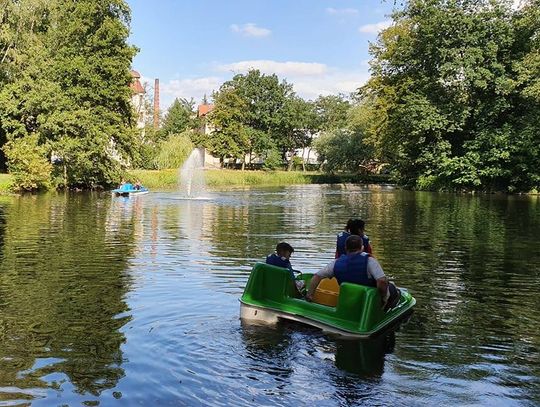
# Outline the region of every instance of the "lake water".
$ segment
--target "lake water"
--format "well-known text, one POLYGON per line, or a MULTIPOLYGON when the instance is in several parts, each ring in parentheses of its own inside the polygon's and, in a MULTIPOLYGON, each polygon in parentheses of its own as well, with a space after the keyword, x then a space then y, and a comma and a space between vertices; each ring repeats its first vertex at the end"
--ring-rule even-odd
POLYGON ((210 192, 208 200, 184 200, 175 192, 157 192, 134 198, 115 198, 106 193, 0 197, 0 405, 179 406, 401 405, 534 406, 540 405, 540 198, 523 196, 434 194, 403 191, 387 186, 306 185, 275 188, 239 189, 210 192), (294 268, 312 272, 334 257, 335 235, 352 214, 365 218, 374 253, 389 276, 416 296, 417 304, 410 321, 395 332, 371 341, 345 341, 300 324, 285 323, 272 327, 243 325, 239 319, 239 301, 252 265, 272 251, 276 243, 284 239, 296 248, 292 261, 294 268))

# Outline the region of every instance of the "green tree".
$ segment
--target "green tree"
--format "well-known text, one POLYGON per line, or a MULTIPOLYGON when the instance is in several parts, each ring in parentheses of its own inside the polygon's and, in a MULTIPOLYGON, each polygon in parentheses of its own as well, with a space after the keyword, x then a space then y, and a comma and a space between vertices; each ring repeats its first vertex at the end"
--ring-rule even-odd
POLYGON ((380 33, 377 43, 370 47, 372 78, 359 92, 363 103, 369 105, 374 125, 369 128, 367 138, 372 141, 383 157, 394 165, 399 180, 406 184, 424 188, 434 188, 506 190, 528 190, 538 184, 538 141, 531 136, 538 133, 538 124, 523 125, 523 120, 538 112, 538 101, 524 99, 525 83, 519 84, 516 68, 523 67, 524 50, 538 48, 531 33, 539 31, 521 18, 527 11, 513 11, 506 1, 470 0, 455 1, 431 0, 412 0, 405 3, 404 8, 393 15, 394 25, 380 33), (523 23, 526 29, 516 27, 516 18, 523 23))
POLYGON ((245 124, 248 106, 246 102, 239 94, 238 90, 225 84, 213 95, 215 108, 209 115, 209 119, 214 127, 214 130, 211 135, 207 140, 206 145, 212 153, 220 157, 221 162, 228 158, 242 159, 249 150, 249 133, 251 129, 245 124))
POLYGON ((155 159, 156 168, 161 169, 179 168, 189 156, 194 147, 194 146, 191 140, 191 131, 186 131, 180 134, 171 135, 166 139, 160 142, 157 156, 155 159))
MULTIPOLYGON (((40 35, 46 28, 48 23, 49 5, 46 0, 28 0, 24 2, 16 2, 12 0, 0 0, 0 92, 8 84, 19 78, 21 73, 25 67, 30 67, 28 55, 39 54, 40 35)), ((0 147, 6 143, 7 139, 6 124, 2 124, 2 115, 0 111, 0 147)), ((0 150, 0 170, 6 170, 6 159, 3 150, 0 150)))
POLYGON ((210 119, 216 130, 209 143, 211 151, 222 157, 228 156, 244 161, 245 155, 260 154, 278 146, 285 153, 285 141, 291 136, 283 131, 288 129, 284 121, 292 115, 286 114, 288 98, 293 97, 292 86, 284 81, 280 82, 276 75, 266 75, 257 70, 251 70, 246 74, 235 75, 231 80, 224 83, 214 95, 215 109, 210 115, 210 119))
MULTIPOLYGON (((286 100, 282 112, 278 129, 275 131, 277 145, 283 152, 283 159, 287 152, 290 158, 288 161, 288 171, 293 168, 295 153, 296 149, 308 147, 311 143, 313 136, 317 129, 319 123, 313 103, 308 102, 294 95, 290 95, 286 100)), ((305 164, 303 160, 303 168, 305 171, 305 164)))
POLYGON ((348 112, 351 106, 350 102, 342 95, 328 95, 326 96, 320 96, 314 101, 316 111, 319 121, 319 128, 323 131, 330 131, 347 127, 347 118, 348 112))
POLYGON ((49 186, 52 167, 47 157, 47 153, 46 149, 43 145, 39 145, 37 135, 33 134, 23 138, 17 138, 6 143, 4 147, 7 154, 10 158, 9 165, 9 170, 13 177, 13 189, 20 191, 29 191, 41 189, 45 189, 49 186))
POLYGON ((134 129, 129 85, 131 78, 129 70, 135 49, 127 44, 129 17, 129 8, 123 0, 83 0, 75 2, 64 0, 47 1, 47 13, 41 13, 39 23, 30 25, 35 32, 33 41, 24 43, 19 50, 18 76, 0 90, 0 124, 8 140, 25 137, 36 132, 40 144, 49 144, 51 151, 63 158, 63 165, 59 170, 68 186, 90 187, 117 184, 123 166, 135 157, 138 141, 134 129))
POLYGON ((332 173, 340 171, 355 173, 365 173, 370 172, 374 154, 372 146, 365 142, 365 136, 363 132, 357 129, 345 128, 322 133, 313 143, 319 155, 319 159, 323 164, 323 169, 328 172, 332 173))
POLYGON ((183 98, 179 99, 177 97, 169 108, 165 117, 161 128, 164 138, 171 134, 180 134, 186 130, 194 128, 196 122, 195 119, 195 104, 193 99, 189 100, 183 98))

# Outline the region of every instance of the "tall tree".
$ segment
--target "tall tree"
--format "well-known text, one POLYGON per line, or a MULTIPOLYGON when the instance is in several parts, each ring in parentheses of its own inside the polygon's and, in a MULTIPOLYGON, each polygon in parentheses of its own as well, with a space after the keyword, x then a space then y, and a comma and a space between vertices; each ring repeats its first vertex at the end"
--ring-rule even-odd
POLYGON ((129 70, 136 49, 127 44, 129 18, 129 8, 123 0, 83 0, 75 2, 67 0, 48 1, 48 12, 43 15, 46 20, 37 36, 38 40, 24 48, 21 58, 25 63, 17 77, 0 91, 0 121, 8 139, 12 140, 37 133, 40 143, 48 145, 50 150, 62 159, 62 173, 68 186, 82 186, 111 185, 119 180, 121 168, 134 156, 137 141, 132 114, 129 85, 131 78, 129 70))
MULTIPOLYGON (((360 90, 363 101, 372 105, 371 112, 375 114, 374 121, 381 125, 371 127, 370 139, 376 141, 386 159, 393 163, 400 180, 407 184, 423 188, 463 188, 517 190, 527 190, 538 185, 538 171, 528 164, 538 163, 538 156, 531 156, 530 152, 535 143, 519 124, 534 111, 538 111, 538 103, 524 103, 523 85, 517 81, 516 62, 523 58, 523 48, 533 47, 532 37, 525 39, 516 29, 514 18, 518 12, 512 10, 508 2, 495 0, 411 0, 406 2, 404 8, 393 15, 394 25, 380 33, 377 43, 371 46, 373 78, 360 90), (524 166, 532 171, 523 173, 524 166)), ((538 133, 538 125, 534 124, 528 134, 538 133)))
POLYGON ((237 89, 224 85, 213 95, 215 108, 209 115, 210 120, 215 129, 206 142, 206 145, 212 153, 220 157, 221 163, 227 158, 241 159, 242 160, 249 148, 248 127, 246 124, 247 104, 245 100, 239 95, 237 89))
POLYGON ((327 130, 323 130, 318 138, 314 141, 314 145, 319 155, 319 161, 324 162, 323 166, 324 170, 329 172, 344 171, 351 173, 368 172, 373 170, 376 163, 376 157, 374 148, 367 138, 372 124, 370 112, 365 105, 360 103, 349 108, 344 118, 339 125, 332 126, 328 126, 327 130))
POLYGON ((193 99, 189 100, 182 98, 180 99, 176 98, 168 110, 163 122, 161 130, 165 137, 171 134, 180 134, 186 130, 193 128, 195 121, 194 119, 195 115, 195 103, 193 99))
POLYGON ((322 131, 330 131, 347 127, 347 115, 351 105, 349 101, 342 95, 328 95, 326 96, 319 96, 315 101, 315 107, 319 120, 319 126, 322 131))
MULTIPOLYGON (((277 146, 284 152, 284 159, 286 153, 289 155, 288 170, 292 169, 294 162, 295 150, 300 148, 304 149, 310 145, 314 134, 317 130, 319 124, 313 103, 308 102, 297 96, 291 95, 286 100, 280 118, 279 127, 275 130, 277 146)), ((305 162, 303 167, 305 170, 305 162)))
MULTIPOLYGON (((32 62, 30 56, 35 55, 42 55, 40 45, 42 32, 47 29, 49 21, 48 17, 50 6, 46 0, 29 0, 22 2, 10 0, 0 0, 0 90, 20 77, 22 71, 26 68, 31 68, 32 62)), ((2 122, 2 117, 0 113, 0 148, 7 142, 6 124, 2 122)), ((4 151, 0 149, 0 170, 6 170, 6 162, 4 151)), ((37 152, 36 157, 42 152, 37 152)))
POLYGON ((229 142, 231 154, 243 161, 245 156, 254 153, 262 153, 278 145, 284 136, 282 132, 284 125, 283 121, 287 107, 287 99, 293 96, 292 86, 283 81, 281 83, 276 75, 266 75, 257 70, 251 70, 246 74, 235 75, 231 80, 224 83, 218 92, 214 93, 215 108, 210 117, 218 135, 219 143, 212 134, 210 143, 214 145, 220 145, 223 150, 229 142))

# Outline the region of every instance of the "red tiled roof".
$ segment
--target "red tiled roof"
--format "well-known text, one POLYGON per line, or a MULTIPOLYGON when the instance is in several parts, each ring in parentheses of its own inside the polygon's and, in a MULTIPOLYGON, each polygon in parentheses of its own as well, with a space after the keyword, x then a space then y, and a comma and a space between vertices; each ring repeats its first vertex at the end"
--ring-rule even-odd
POLYGON ((130 84, 130 89, 131 87, 132 92, 136 94, 145 93, 145 91, 142 85, 139 80, 140 77, 141 79, 141 75, 136 71, 131 69, 132 81, 130 84))
POLYGON ((139 80, 137 79, 130 84, 130 87, 133 93, 139 94, 141 93, 145 93, 144 89, 139 80))
POLYGON ((198 106, 198 116, 201 117, 206 115, 214 109, 214 105, 212 104, 203 104, 198 106))

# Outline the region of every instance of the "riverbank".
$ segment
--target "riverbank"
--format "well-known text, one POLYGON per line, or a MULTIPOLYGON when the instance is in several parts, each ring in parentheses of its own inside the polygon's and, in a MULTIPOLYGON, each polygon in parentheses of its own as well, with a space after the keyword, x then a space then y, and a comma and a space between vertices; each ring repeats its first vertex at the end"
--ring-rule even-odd
POLYGON ((6 194, 10 193, 10 189, 12 178, 10 174, 8 174, 0 173, 0 194, 6 194))
MULTIPOLYGON (((212 169, 204 171, 206 184, 211 187, 231 186, 254 185, 264 186, 269 185, 312 184, 335 183, 378 183, 389 182, 389 177, 385 175, 334 175, 317 172, 287 171, 249 171, 212 169)), ((133 180, 139 179, 145 186, 151 189, 160 189, 177 188, 179 170, 132 170, 129 173, 133 180)))

